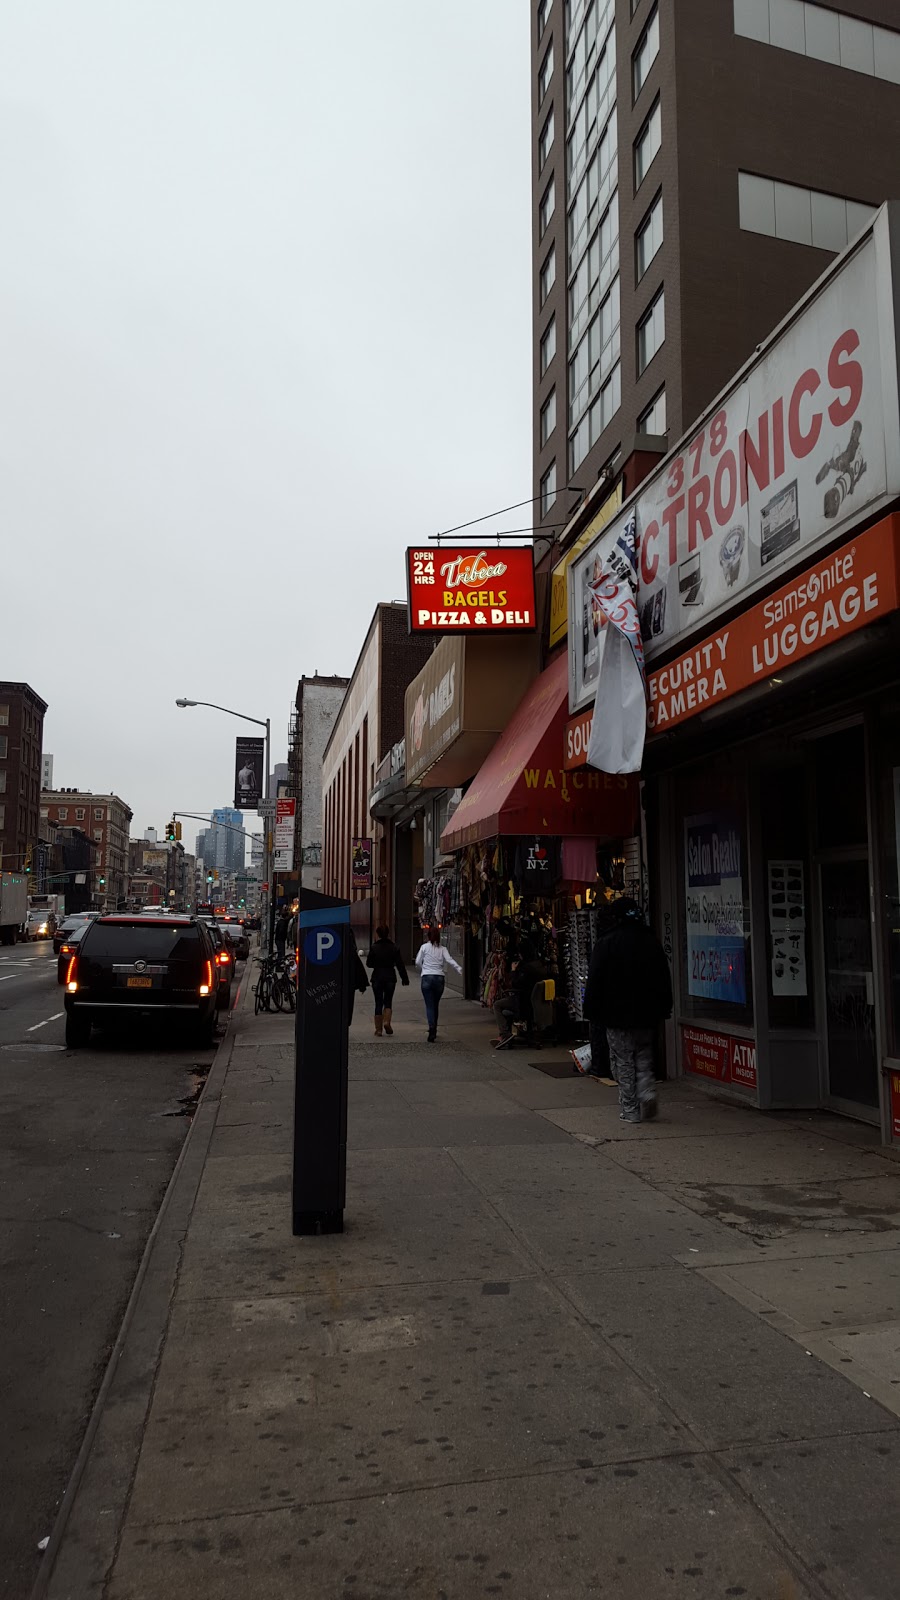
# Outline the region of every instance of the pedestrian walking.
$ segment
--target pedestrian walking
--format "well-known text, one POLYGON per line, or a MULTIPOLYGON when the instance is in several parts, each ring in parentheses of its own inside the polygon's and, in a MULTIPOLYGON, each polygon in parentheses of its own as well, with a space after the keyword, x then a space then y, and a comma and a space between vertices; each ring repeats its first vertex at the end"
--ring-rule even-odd
POLYGON ((285 957, 285 951, 290 921, 290 916, 287 908, 283 907, 275 924, 274 935, 277 958, 279 962, 283 962, 285 957))
POLYGON ((374 1016, 375 1035, 392 1034, 392 1002, 398 975, 402 986, 409 986, 409 980, 399 947, 391 940, 388 926, 379 926, 376 930, 376 937, 367 956, 366 964, 372 971, 372 985, 375 1009, 374 1016))
POLYGON ((421 985, 428 1026, 428 1043, 436 1040, 440 1001, 445 985, 445 972, 448 965, 462 975, 462 969, 441 942, 441 929, 433 924, 428 930, 428 939, 421 946, 416 958, 416 965, 421 974, 421 985))
POLYGON ((644 921, 637 904, 625 896, 613 904, 614 923, 597 942, 592 956, 585 994, 586 1014, 605 1020, 612 1070, 619 1084, 620 1118, 631 1125, 652 1119, 658 1113, 653 1061, 654 1033, 660 1021, 671 1014, 673 999, 668 962, 660 941, 644 921))

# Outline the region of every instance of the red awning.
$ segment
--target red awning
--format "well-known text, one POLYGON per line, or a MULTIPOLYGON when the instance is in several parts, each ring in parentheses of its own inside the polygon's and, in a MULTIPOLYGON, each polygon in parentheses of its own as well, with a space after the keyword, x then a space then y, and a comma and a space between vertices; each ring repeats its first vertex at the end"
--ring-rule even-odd
POLYGON ((568 773, 564 767, 564 733, 568 712, 568 666, 564 652, 530 686, 510 721, 480 769, 440 838, 444 850, 450 851, 499 836, 551 835, 574 838, 614 839, 633 835, 637 826, 637 778, 609 775, 588 769, 568 773))

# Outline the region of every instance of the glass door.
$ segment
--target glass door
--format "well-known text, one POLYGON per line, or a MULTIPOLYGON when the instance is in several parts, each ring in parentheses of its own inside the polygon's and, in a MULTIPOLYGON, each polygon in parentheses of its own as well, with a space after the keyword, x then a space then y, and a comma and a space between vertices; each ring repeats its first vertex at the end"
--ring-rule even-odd
POLYGON ((878 1109, 878 1077, 875 1026, 875 998, 868 854, 820 861, 824 954, 829 1098, 868 1117, 878 1109))

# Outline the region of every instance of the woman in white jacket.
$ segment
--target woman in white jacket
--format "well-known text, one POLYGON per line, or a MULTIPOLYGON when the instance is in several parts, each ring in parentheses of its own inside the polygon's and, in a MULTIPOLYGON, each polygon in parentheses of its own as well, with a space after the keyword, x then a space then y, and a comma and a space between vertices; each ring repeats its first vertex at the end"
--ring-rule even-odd
POLYGON ((428 1042, 435 1042, 436 1038, 440 1000, 444 989, 446 966, 450 966, 461 974, 462 970, 441 942, 440 928, 432 925, 428 930, 428 940, 422 944, 416 957, 416 965, 421 974, 421 985, 428 1026, 428 1042))

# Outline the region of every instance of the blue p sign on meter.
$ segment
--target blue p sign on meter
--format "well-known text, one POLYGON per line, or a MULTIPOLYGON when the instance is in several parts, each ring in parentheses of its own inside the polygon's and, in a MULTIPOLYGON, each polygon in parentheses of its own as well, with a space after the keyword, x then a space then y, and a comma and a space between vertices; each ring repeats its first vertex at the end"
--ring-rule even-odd
POLYGON ((316 965, 330 965, 341 956, 341 942, 337 930, 321 927, 311 929, 305 934, 303 946, 307 960, 316 965))

